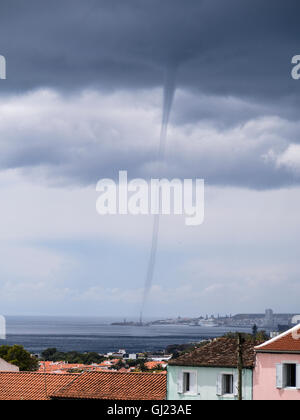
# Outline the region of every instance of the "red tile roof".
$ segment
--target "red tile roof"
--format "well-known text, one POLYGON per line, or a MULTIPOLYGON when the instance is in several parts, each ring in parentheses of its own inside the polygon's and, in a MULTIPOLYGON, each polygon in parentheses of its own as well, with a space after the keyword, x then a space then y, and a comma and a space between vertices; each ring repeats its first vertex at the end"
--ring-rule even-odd
POLYGON ((0 400, 50 400, 49 395, 54 393, 74 380, 79 375, 65 374, 60 375, 50 374, 46 374, 27 372, 0 372, 0 400))
POLYGON ((40 362, 40 366, 38 372, 43 373, 54 373, 58 374, 65 373, 74 373, 71 371, 101 371, 110 367, 110 365, 102 364, 104 363, 98 364, 87 365, 81 364, 74 364, 62 362, 41 361, 43 362, 40 362))
POLYGON ((284 352, 291 353, 300 353, 300 325, 297 326, 278 336, 274 338, 255 348, 256 352, 275 352, 286 353, 284 352))
POLYGON ((167 362, 157 361, 150 361, 145 363, 146 368, 150 370, 159 368, 160 369, 164 369, 167 365, 168 364, 167 362))
MULTIPOLYGON (((185 366, 214 367, 231 367, 229 368, 237 367, 238 361, 238 343, 237 339, 231 338, 218 338, 212 342, 183 355, 175 359, 170 360, 169 365, 185 366)), ((243 352, 243 364, 245 368, 253 368, 255 363, 255 354, 254 347, 256 343, 249 341, 245 341, 242 346, 243 352)))
POLYGON ((53 393, 53 398, 58 399, 81 399, 126 400, 162 400, 166 399, 166 375, 146 373, 131 373, 109 372, 86 372, 57 392, 53 393))

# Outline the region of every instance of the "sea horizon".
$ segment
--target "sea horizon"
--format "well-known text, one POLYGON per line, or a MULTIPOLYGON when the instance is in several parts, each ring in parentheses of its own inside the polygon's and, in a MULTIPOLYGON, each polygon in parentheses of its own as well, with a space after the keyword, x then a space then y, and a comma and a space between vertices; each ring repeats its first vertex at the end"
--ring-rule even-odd
POLYGON ((69 351, 106 353, 112 351, 116 351, 122 348, 131 353, 149 351, 163 351, 168 345, 177 344, 184 344, 201 341, 205 339, 221 336, 228 332, 233 331, 251 332, 250 328, 205 327, 182 325, 170 325, 128 326, 110 325, 117 320, 123 320, 118 317, 90 317, 28 316, 8 316, 7 321, 7 339, 0 341, 0 345, 5 344, 11 345, 16 344, 22 345, 29 351, 33 353, 41 353, 45 348, 54 347, 63 352, 69 351))

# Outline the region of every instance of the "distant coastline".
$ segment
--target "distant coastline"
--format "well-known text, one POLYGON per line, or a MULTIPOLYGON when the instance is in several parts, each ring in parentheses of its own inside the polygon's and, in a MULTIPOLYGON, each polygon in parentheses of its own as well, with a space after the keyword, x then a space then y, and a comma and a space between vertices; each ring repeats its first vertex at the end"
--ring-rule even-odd
MULTIPOLYGON (((61 351, 69 351, 107 353, 115 349, 124 348, 131 353, 135 353, 147 351, 151 352, 164 350, 168 345, 179 344, 186 344, 192 342, 198 342, 204 339, 220 336, 227 332, 237 330, 233 328, 203 328, 198 326, 191 328, 187 325, 160 325, 138 326, 130 325, 125 326, 109 325, 114 322, 118 323, 117 319, 108 317, 104 318, 56 317, 7 317, 7 340, 1 340, 0 344, 21 344, 29 351, 33 353, 39 353, 45 349, 55 347, 61 351)), ((238 328, 243 332, 252 332, 249 328, 238 328)))

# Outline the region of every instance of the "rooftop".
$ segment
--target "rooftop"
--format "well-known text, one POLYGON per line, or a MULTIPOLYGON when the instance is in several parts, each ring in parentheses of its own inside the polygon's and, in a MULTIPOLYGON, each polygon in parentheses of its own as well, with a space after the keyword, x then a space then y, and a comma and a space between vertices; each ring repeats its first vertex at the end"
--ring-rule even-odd
POLYGON ((146 362, 145 365, 147 369, 152 370, 150 369, 155 369, 159 368, 160 369, 164 369, 167 365, 167 363, 162 361, 148 361, 150 362, 146 362))
POLYGON ((40 366, 38 371, 41 373, 72 373, 72 370, 79 371, 100 371, 106 369, 113 366, 114 363, 108 362, 103 362, 105 363, 87 365, 81 364, 76 364, 61 362, 42 361, 41 363, 40 361, 40 366))
MULTIPOLYGON (((184 354, 176 359, 172 359, 168 365, 204 367, 236 367, 238 359, 238 343, 237 339, 231 338, 219 338, 189 353, 184 354)), ((243 364, 245 368, 253 368, 255 363, 255 354, 254 347, 256 343, 251 341, 247 341, 242 344, 243 356, 243 364)))
POLYGON ((272 352, 287 353, 285 352, 292 353, 300 353, 300 325, 298 325, 293 328, 268 341, 261 345, 256 347, 255 350, 258 352, 272 352))
POLYGON ((49 395, 54 393, 78 377, 77 375, 67 374, 58 375, 52 374, 45 374, 29 372, 0 372, 0 400, 50 400, 49 395))
POLYGON ((141 373, 102 372, 88 372, 82 374, 70 383, 66 384, 63 388, 58 391, 53 393, 52 397, 55 399, 92 399, 115 400, 162 400, 166 399, 166 375, 161 374, 141 373))

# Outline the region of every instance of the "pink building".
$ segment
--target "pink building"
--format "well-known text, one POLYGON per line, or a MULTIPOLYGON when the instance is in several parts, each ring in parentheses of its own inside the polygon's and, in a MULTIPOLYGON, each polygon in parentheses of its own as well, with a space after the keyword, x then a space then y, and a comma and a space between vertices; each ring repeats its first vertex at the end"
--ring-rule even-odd
POLYGON ((255 348, 257 353, 253 381, 253 400, 300 400, 300 325, 297 325, 296 327, 255 348))

